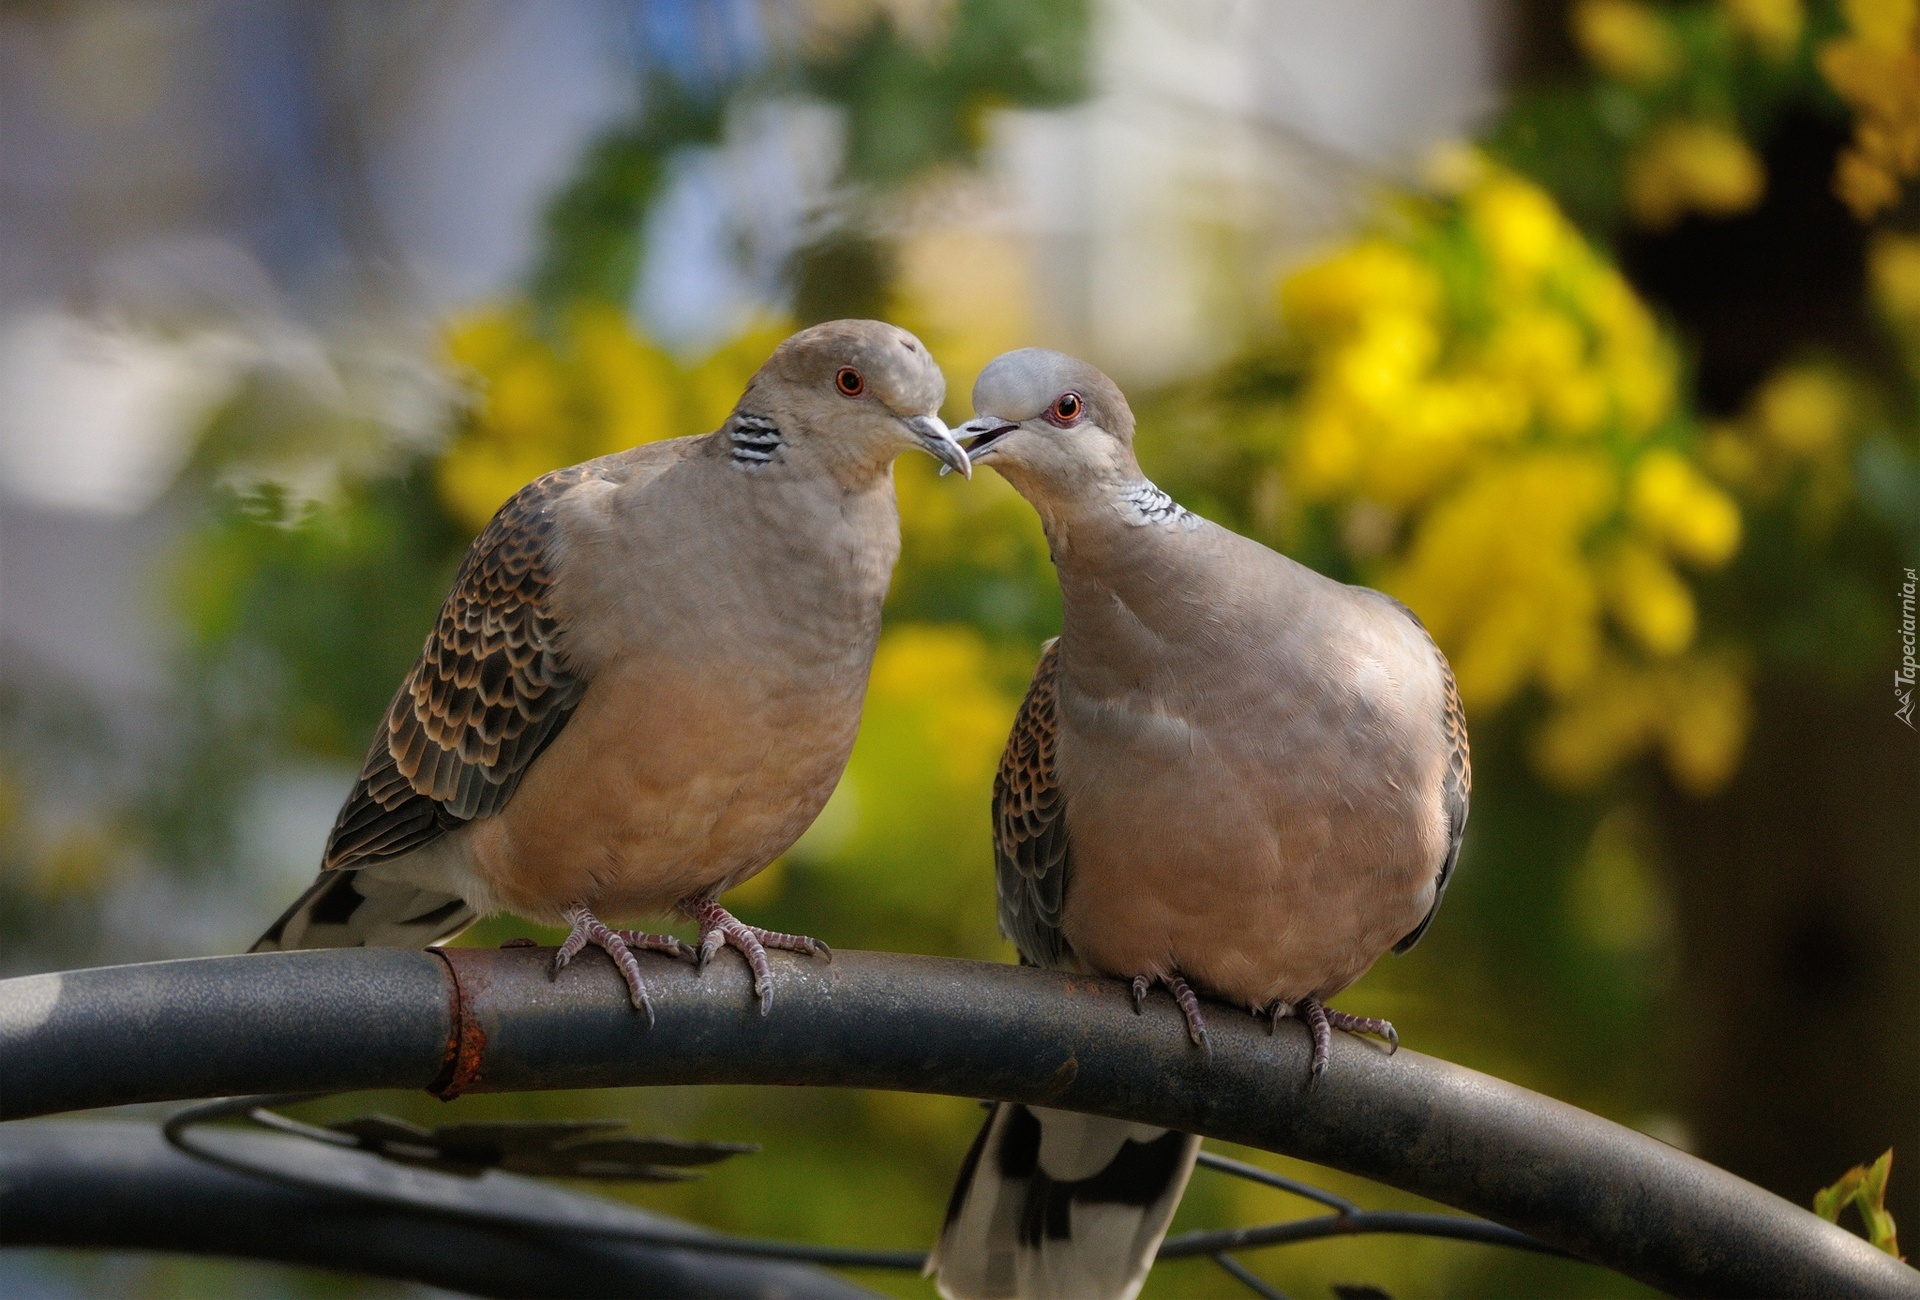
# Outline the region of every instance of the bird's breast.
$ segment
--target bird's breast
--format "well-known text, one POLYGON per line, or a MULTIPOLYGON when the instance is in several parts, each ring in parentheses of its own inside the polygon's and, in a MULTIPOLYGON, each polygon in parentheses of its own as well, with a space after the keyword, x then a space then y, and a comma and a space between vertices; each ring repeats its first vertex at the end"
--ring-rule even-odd
POLYGON ((1074 857, 1065 915, 1068 941, 1090 967, 1117 976, 1178 970, 1217 995, 1253 1006, 1336 992, 1354 980, 1423 917, 1447 840, 1436 765, 1414 760, 1381 719, 1396 717, 1401 705, 1391 672, 1360 664, 1350 676, 1328 675, 1324 689, 1300 692, 1223 691, 1224 699, 1179 712, 1141 702, 1089 701, 1063 688, 1058 754, 1074 857))
POLYGON ((797 670, 792 662, 737 655, 717 646, 700 662, 627 658, 610 665, 593 681, 568 724, 534 764, 504 811, 466 830, 477 870, 507 906, 526 915, 551 915, 577 901, 616 917, 658 914, 690 895, 749 876, 790 847, 823 806, 844 768, 857 727, 865 672, 857 654, 797 670))

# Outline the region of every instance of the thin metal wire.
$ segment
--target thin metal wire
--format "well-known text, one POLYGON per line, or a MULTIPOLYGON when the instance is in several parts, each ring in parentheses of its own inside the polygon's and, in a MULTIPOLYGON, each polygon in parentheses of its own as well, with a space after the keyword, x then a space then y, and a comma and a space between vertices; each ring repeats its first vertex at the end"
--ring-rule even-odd
MULTIPOLYGON (((843 1247, 721 1234, 700 1234, 589 1218, 551 1206, 536 1214, 522 1208, 498 1208, 438 1201, 406 1192, 401 1185, 342 1188, 300 1172, 225 1154, 192 1140, 190 1129, 224 1119, 243 1118, 256 1126, 342 1150, 365 1151, 353 1137, 282 1116, 269 1108, 316 1100, 330 1093, 228 1097, 175 1111, 161 1126, 166 1142, 192 1157, 241 1173, 307 1189, 321 1187, 374 1203, 510 1228, 546 1228, 696 1252, 850 1268, 919 1271, 927 1264, 926 1252, 843 1247)), ((1230 1257, 1229 1252, 1347 1235, 1388 1234, 1431 1236, 1527 1250, 1569 1258, 1576 1257, 1502 1225, 1461 1215, 1366 1210, 1335 1194, 1245 1162, 1203 1151, 1197 1159, 1201 1166, 1330 1206, 1336 1213, 1250 1227, 1190 1232, 1164 1241, 1156 1258, 1166 1260, 1206 1256, 1264 1297, 1281 1295, 1230 1257)))
POLYGON ((1428 1236, 1524 1250, 1571 1259, 1577 1256, 1501 1225, 1466 1216, 1433 1213, 1363 1210, 1350 1214, 1324 1215, 1251 1227, 1187 1233, 1164 1241, 1158 1258, 1171 1259, 1303 1242, 1339 1236, 1383 1234, 1428 1236))
POLYGON ((1273 1287, 1229 1254, 1218 1252, 1210 1256, 1213 1262, 1229 1275, 1265 1300, 1289 1300, 1286 1294, 1273 1287))
POLYGON ((1203 1150, 1198 1154, 1197 1162, 1200 1166, 1290 1193, 1326 1206, 1341 1214, 1351 1214, 1361 1212, 1358 1205, 1324 1189, 1270 1171, 1249 1163, 1203 1150))

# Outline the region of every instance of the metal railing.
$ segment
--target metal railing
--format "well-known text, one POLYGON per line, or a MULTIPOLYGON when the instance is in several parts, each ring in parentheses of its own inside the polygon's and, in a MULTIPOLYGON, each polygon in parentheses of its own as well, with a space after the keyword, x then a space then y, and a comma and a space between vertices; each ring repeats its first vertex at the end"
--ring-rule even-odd
MULTIPOLYGON (((1168 1239, 1162 1258, 1205 1255, 1256 1290, 1265 1287, 1231 1257, 1236 1250, 1356 1232, 1411 1231, 1563 1252, 1680 1294, 1920 1296, 1920 1274, 1798 1207, 1648 1137, 1486 1076, 1404 1050, 1390 1058, 1374 1044, 1336 1034, 1333 1068, 1309 1093, 1305 1031, 1213 1008, 1211 1055, 1192 1051, 1170 1002, 1136 1016, 1123 984, 1004 966, 849 952, 831 962, 776 958, 781 997, 768 1018, 757 1015, 737 966, 723 961, 703 977, 662 957, 645 966, 660 1019, 647 1030, 607 963, 589 957, 550 983, 543 951, 461 949, 433 953, 363 950, 277 954, 111 968, 0 981, 0 1119, 140 1101, 422 1086, 440 1094, 661 1084, 743 1083, 884 1088, 1018 1101, 1125 1117, 1299 1157, 1417 1193, 1481 1218, 1375 1212, 1209 1153, 1204 1163, 1318 1200, 1333 1212, 1312 1218, 1168 1239)), ((639 1211, 501 1173, 477 1181, 375 1159, 329 1139, 195 1127, 196 1121, 259 1107, 252 1098, 175 1119, 174 1136, 200 1156, 227 1154, 221 1176, 270 1180, 287 1159, 307 1170, 280 1189, 342 1205, 551 1242, 583 1233, 609 1248, 666 1253, 650 1267, 701 1256, 734 1269, 818 1264, 917 1267, 918 1253, 849 1251, 715 1236, 666 1219, 583 1231, 577 1217, 639 1211), (522 1196, 514 1205, 471 1201, 482 1185, 522 1196), (526 1188, 569 1199, 565 1212, 536 1208, 526 1188), (233 1143, 278 1143, 267 1168, 233 1143), (433 1178, 459 1186, 470 1202, 450 1206, 433 1178), (314 1186, 313 1160, 353 1161, 335 1169, 314 1186)), ((852 1294, 841 1279, 812 1271, 804 1294, 852 1294)), ((736 1272, 732 1294, 760 1293, 736 1272)))

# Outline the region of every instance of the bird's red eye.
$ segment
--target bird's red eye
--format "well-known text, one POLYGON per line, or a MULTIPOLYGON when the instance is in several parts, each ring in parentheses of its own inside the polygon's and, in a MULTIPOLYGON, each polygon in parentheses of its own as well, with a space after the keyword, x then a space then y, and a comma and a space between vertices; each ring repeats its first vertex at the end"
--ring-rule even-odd
POLYGON ((1078 420, 1084 412, 1084 402, 1077 393, 1069 392, 1058 397, 1049 412, 1052 422, 1063 425, 1070 424, 1078 420))
POLYGON ((865 390, 865 381, 858 371, 851 367, 843 367, 836 373, 835 384, 840 393, 848 397, 859 397, 865 390))

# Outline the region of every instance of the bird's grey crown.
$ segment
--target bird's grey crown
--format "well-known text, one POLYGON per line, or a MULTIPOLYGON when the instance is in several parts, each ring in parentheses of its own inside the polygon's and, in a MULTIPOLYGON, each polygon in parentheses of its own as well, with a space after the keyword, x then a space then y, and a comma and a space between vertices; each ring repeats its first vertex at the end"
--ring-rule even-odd
POLYGON ((1065 354, 1041 348, 1023 348, 1003 354, 984 368, 976 382, 972 396, 975 413, 1018 423, 1040 416, 1063 392, 1076 391, 1086 403, 1088 420, 1125 444, 1131 442, 1135 421, 1123 394, 1106 375, 1088 363, 1065 354))
POLYGON ((1119 489, 1118 496, 1123 512, 1130 521, 1139 526, 1165 526, 1189 530, 1199 526, 1200 519, 1174 501, 1170 496, 1152 482, 1144 480, 1125 484, 1119 489))
POLYGON ((745 413, 735 415, 729 426, 732 463, 749 471, 773 461, 775 455, 785 444, 783 436, 774 422, 767 417, 745 413))

